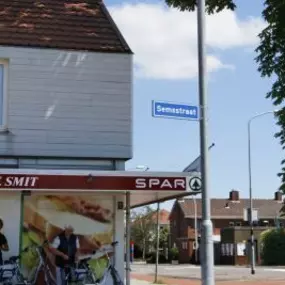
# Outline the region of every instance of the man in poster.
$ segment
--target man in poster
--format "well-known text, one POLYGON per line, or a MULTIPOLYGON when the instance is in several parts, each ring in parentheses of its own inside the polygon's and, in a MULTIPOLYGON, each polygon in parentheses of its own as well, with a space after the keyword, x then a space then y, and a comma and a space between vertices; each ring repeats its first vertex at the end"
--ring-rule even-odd
POLYGON ((64 270, 67 264, 69 266, 74 266, 77 259, 77 255, 79 247, 79 241, 76 235, 74 235, 74 229, 70 224, 64 227, 64 231, 57 236, 55 238, 50 246, 51 252, 55 255, 56 273, 56 281, 57 285, 61 285, 65 284, 64 279, 65 281, 65 272, 64 270))
MULTIPOLYGON (((0 265, 3 265, 2 251, 9 251, 9 248, 7 240, 4 234, 0 232, 0 265)), ((4 224, 2 219, 0 219, 0 231, 2 231, 4 224)))

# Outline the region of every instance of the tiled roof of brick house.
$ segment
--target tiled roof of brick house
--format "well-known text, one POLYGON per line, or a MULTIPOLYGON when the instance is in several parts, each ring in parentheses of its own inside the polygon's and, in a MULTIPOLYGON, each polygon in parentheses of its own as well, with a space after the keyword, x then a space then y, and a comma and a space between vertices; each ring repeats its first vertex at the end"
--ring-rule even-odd
POLYGON ((101 52, 131 53, 130 49, 108 12, 103 2, 94 0, 0 0, 0 45, 5 46, 18 46, 42 48, 51 48, 69 50, 77 50, 101 52))
MULTIPOLYGON (((242 199, 236 203, 230 202, 225 199, 211 199, 211 214, 212 218, 217 218, 221 219, 226 218, 232 218, 243 219, 244 209, 249 207, 249 199, 242 199), (228 204, 228 207, 225 206, 228 204)), ((266 199, 261 199, 259 200, 255 199, 253 203, 254 208, 258 209, 258 216, 261 218, 274 218, 278 215, 279 211, 283 205, 274 200, 266 199)), ((185 199, 184 202, 178 202, 180 206, 184 213, 185 217, 194 217, 194 207, 192 199, 185 199)), ((201 217, 202 213, 201 206, 201 199, 197 199, 197 216, 201 217)))
MULTIPOLYGON (((159 213, 159 221, 160 225, 169 225, 170 222, 169 219, 170 212, 164 209, 161 209, 159 213)), ((143 219, 145 217, 145 218, 150 217, 153 222, 156 223, 157 219, 157 213, 154 209, 150 214, 143 217, 140 218, 143 219)), ((136 219, 133 223, 137 223, 140 219, 136 219)))
MULTIPOLYGON (((161 225, 165 225, 169 224, 169 218, 170 212, 164 209, 162 209, 161 211, 160 209, 159 216, 159 222, 161 225)), ((157 216, 157 212, 154 212, 153 214, 153 218, 156 222, 157 216)))
MULTIPOLYGON (((244 209, 249 207, 250 203, 249 199, 241 199, 233 200, 225 198, 226 199, 211 199, 211 214, 212 218, 219 219, 233 218, 236 219, 243 219, 244 209)), ((265 219, 273 219, 280 215, 280 211, 284 204, 282 200, 274 199, 253 199, 253 208, 258 210, 258 217, 265 219)), ((187 198, 176 201, 179 205, 183 213, 185 218, 190 218, 194 217, 194 203, 192 198, 187 198)), ((202 216, 202 207, 201 199, 196 199, 197 207, 197 218, 202 216)))

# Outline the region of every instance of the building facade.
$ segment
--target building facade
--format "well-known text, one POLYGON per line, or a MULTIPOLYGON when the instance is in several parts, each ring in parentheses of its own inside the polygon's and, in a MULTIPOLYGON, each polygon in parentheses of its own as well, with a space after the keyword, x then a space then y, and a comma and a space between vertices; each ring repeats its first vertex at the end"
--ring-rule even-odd
POLYGON ((2 6, 0 47, 0 80, 1 84, 0 95, 0 155, 5 159, 0 164, 25 167, 35 163, 39 167, 53 167, 61 164, 50 159, 74 159, 69 163, 93 168, 92 160, 95 168, 115 169, 115 161, 124 161, 132 157, 132 54, 104 5, 92 2, 81 3, 77 1, 67 4, 63 1, 58 2, 48 1, 34 5, 32 1, 26 1, 21 4, 14 2, 2 6))
MULTIPOLYGON (((27 0, 23 1, 0 1, 0 168, 68 170, 124 170, 125 161, 132 158, 132 52, 112 19, 103 2, 93 1, 68 1, 58 0, 36 1, 27 0)), ((17 255, 22 242, 18 235, 17 225, 23 218, 27 223, 32 223, 26 215, 26 220, 21 216, 31 209, 23 206, 24 194, 2 193, 2 201, 0 215, 4 221, 4 231, 10 245, 10 251, 4 254, 4 259, 12 255, 17 255), (13 215, 8 211, 13 209, 13 215)), ((106 213, 116 213, 109 218, 113 228, 111 240, 124 240, 124 231, 117 221, 123 222, 124 212, 117 212, 115 206, 118 201, 124 200, 122 194, 110 197, 98 196, 95 200, 106 208, 106 213)), ((121 262, 125 249, 121 246, 116 249, 116 266, 123 277, 124 266, 121 262)), ((36 216, 45 211, 38 205, 36 216)), ((32 198, 26 198, 32 204, 32 198)))
MULTIPOLYGON (((174 205, 170 215, 170 224, 171 246, 176 246, 179 250, 179 261, 182 263, 195 263, 195 252, 200 246, 195 244, 195 239, 200 238, 201 221, 202 215, 201 199, 196 199, 194 197, 177 200, 174 205), (197 227, 195 230, 195 221, 196 220, 197 227)), ((245 209, 249 207, 249 199, 240 199, 239 191, 234 190, 229 193, 229 199, 211 199, 211 214, 213 226, 213 234, 215 258, 215 263, 221 263, 221 256, 226 254, 222 253, 221 241, 221 231, 226 228, 244 228, 249 226, 249 223, 244 219, 245 209)), ((278 225, 283 226, 284 222, 284 218, 280 216, 280 211, 283 206, 282 193, 276 192, 273 199, 254 199, 253 203, 254 207, 258 212, 258 222, 255 223, 255 227, 269 228, 278 225)))

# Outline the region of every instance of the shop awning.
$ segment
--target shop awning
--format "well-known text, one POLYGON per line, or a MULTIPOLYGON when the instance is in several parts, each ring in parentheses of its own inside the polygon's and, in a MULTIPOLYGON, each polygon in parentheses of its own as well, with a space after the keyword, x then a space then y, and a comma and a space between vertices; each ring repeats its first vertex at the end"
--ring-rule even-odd
POLYGON ((56 192, 57 194, 69 192, 92 193, 123 193, 130 192, 131 206, 132 208, 161 201, 172 199, 183 196, 200 193, 201 191, 201 182, 199 173, 167 172, 147 172, 111 171, 93 171, 61 170, 16 169, 0 169, 0 191, 16 191, 47 192, 56 192))

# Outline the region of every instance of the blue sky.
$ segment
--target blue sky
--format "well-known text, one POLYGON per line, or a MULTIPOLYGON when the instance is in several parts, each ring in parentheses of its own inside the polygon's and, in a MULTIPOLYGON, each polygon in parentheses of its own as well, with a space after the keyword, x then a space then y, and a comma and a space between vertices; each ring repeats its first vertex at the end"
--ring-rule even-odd
MULTIPOLYGON (((209 53, 219 59, 220 63, 215 61, 209 65, 208 88, 209 128, 209 143, 215 142, 216 146, 210 151, 210 197, 228 197, 228 192, 232 189, 240 190, 242 197, 248 197, 247 135, 247 122, 250 117, 258 113, 275 109, 269 99, 265 99, 265 94, 270 88, 270 80, 260 78, 254 58, 254 48, 257 44, 255 28, 261 23, 262 0, 250 1, 239 0, 237 14, 231 14, 232 18, 222 17, 209 20, 211 33, 209 43, 207 47, 209 53), (235 26, 240 25, 240 29, 234 30, 227 19, 235 19, 235 26), (231 34, 231 29, 234 33, 232 41, 228 40, 231 34), (252 25, 245 26, 249 21, 253 21, 252 25), (255 37, 249 34, 252 29, 255 37), (220 33, 226 35, 219 38, 220 33)), ((134 158, 127 163, 127 169, 133 169, 138 165, 146 165, 153 171, 180 171, 199 155, 199 124, 195 122, 155 118, 151 117, 151 100, 158 100, 190 103, 196 105, 198 101, 197 82, 194 57, 196 41, 188 44, 192 48, 193 64, 184 69, 180 66, 172 66, 178 76, 171 74, 171 62, 167 55, 169 47, 169 57, 176 56, 174 52, 182 54, 175 59, 183 62, 183 51, 187 55, 187 50, 180 50, 182 45, 177 42, 177 47, 170 42, 160 51, 153 55, 142 50, 143 36, 140 29, 144 27, 150 31, 157 28, 155 24, 151 25, 151 16, 146 17, 145 21, 139 16, 135 17, 134 22, 128 22, 121 14, 124 5, 138 10, 139 0, 121 3, 117 0, 108 0, 107 5, 134 52, 135 65, 138 69, 144 65, 150 67, 141 68, 141 72, 134 71, 134 158), (132 36, 128 26, 139 24, 137 36, 132 36), (155 59, 155 55, 161 58, 160 64, 150 65, 155 59), (169 72, 156 70, 161 65, 169 72), (189 78, 185 73, 189 72, 189 78)), ((255 120, 252 129, 252 161, 254 197, 271 198, 280 185, 280 181, 277 174, 280 169, 280 162, 284 155, 277 139, 273 137, 278 128, 271 114, 255 120)), ((173 26, 176 31, 175 35, 181 31, 187 33, 188 26, 173 26)), ((144 8, 154 6, 163 2, 143 1, 144 8)), ((189 34, 195 32, 196 27, 189 24, 189 34)), ((194 15, 189 13, 185 17, 191 16, 194 20, 194 15)), ((171 203, 167 203, 165 207, 170 208, 171 203)), ((195 41, 194 35, 188 39, 195 41)), ((160 38, 164 39, 163 35, 156 35, 160 38)), ((184 49, 189 47, 185 42, 184 49)), ((155 40, 155 35, 149 41, 155 40)), ((153 50, 158 45, 153 44, 153 50)), ((166 31, 168 36, 171 31, 166 31)))

